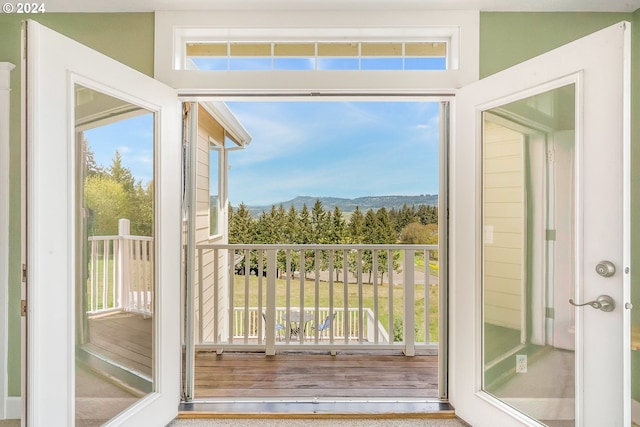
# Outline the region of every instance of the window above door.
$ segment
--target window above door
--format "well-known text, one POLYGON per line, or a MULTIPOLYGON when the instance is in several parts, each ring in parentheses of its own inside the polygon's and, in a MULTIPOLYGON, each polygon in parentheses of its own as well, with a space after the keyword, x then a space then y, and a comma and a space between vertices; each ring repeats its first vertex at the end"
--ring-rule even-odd
POLYGON ((318 92, 353 93, 379 91, 402 93, 450 93, 455 89, 478 78, 478 37, 479 15, 477 11, 452 12, 398 11, 325 11, 312 14, 288 11, 271 11, 258 14, 239 11, 227 11, 214 13, 156 12, 155 69, 157 78, 187 94, 209 94, 289 92, 294 94, 318 92))

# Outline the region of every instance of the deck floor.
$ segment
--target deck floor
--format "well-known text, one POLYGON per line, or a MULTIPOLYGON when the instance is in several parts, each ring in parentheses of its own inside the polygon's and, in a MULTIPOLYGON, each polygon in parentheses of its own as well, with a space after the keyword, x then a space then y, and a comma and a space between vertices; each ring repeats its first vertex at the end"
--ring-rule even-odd
POLYGON ((338 352, 334 357, 326 352, 300 351, 280 352, 274 356, 267 356, 263 353, 225 352, 219 355, 214 352, 198 352, 196 356, 195 379, 195 399, 241 398, 271 399, 276 398, 299 399, 327 398, 346 399, 381 398, 438 398, 438 356, 427 354, 408 357, 399 352, 338 352))
MULTIPOLYGON (((264 352, 225 351, 221 354, 208 351, 198 351, 196 355, 194 399, 198 400, 233 399, 293 399, 310 400, 314 398, 327 399, 373 399, 382 398, 438 399, 438 352, 425 350, 412 357, 406 357, 400 351, 380 350, 376 351, 340 350, 334 357, 326 351, 305 350, 281 350, 274 356, 265 356, 264 352)), ((151 375, 152 329, 152 320, 135 315, 121 313, 91 320, 92 330, 90 348, 125 366, 147 375, 151 375)))
POLYGON ((139 314, 119 312, 89 320, 90 331, 89 342, 84 346, 87 350, 100 355, 132 370, 151 377, 152 373, 153 335, 153 319, 139 314))

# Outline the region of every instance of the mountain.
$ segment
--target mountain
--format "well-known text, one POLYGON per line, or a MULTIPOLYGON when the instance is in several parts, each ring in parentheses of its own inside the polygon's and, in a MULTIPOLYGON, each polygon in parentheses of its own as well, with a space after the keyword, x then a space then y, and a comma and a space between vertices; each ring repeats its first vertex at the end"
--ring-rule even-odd
MULTIPOLYGON (((389 210, 393 208, 400 209, 404 205, 427 205, 438 206, 438 195, 417 195, 415 196, 371 196, 352 199, 331 197, 323 197, 299 196, 291 200, 273 204, 277 207, 281 204, 288 210, 292 204, 299 212, 305 203, 310 211, 318 198, 321 202, 325 210, 332 210, 336 205, 345 213, 353 212, 358 205, 363 213, 370 209, 377 210, 383 207, 389 210)), ((261 212, 271 210, 271 205, 267 206, 247 206, 253 218, 257 218, 261 212)))

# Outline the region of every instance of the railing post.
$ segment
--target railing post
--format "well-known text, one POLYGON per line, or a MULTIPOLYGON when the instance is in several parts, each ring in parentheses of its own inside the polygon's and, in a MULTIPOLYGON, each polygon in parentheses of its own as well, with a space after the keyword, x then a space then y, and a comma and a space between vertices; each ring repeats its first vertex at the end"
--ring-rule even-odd
POLYGON ((126 219, 119 219, 118 224, 118 240, 117 263, 118 267, 117 282, 117 287, 119 295, 119 309, 129 309, 129 295, 130 291, 129 287, 130 267, 130 255, 129 246, 124 236, 130 236, 130 220, 126 219))
POLYGON ((275 355, 275 344, 276 302, 276 267, 277 249, 269 249, 267 252, 267 283, 266 320, 265 324, 266 336, 266 346, 265 355, 270 356, 275 355))
POLYGON ((415 285, 414 262, 415 250, 405 250, 404 267, 404 319, 403 324, 404 326, 403 335, 405 346, 404 354, 407 356, 415 356, 415 317, 414 313, 415 309, 415 285))

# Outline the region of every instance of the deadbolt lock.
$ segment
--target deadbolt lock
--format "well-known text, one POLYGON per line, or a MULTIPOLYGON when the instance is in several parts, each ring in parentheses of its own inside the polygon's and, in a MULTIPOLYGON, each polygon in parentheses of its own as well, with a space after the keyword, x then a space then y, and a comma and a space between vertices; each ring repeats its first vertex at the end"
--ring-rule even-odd
POLYGON ((614 275, 616 271, 615 265, 612 262, 608 261, 600 261, 596 266, 596 272, 603 277, 610 277, 614 275))

